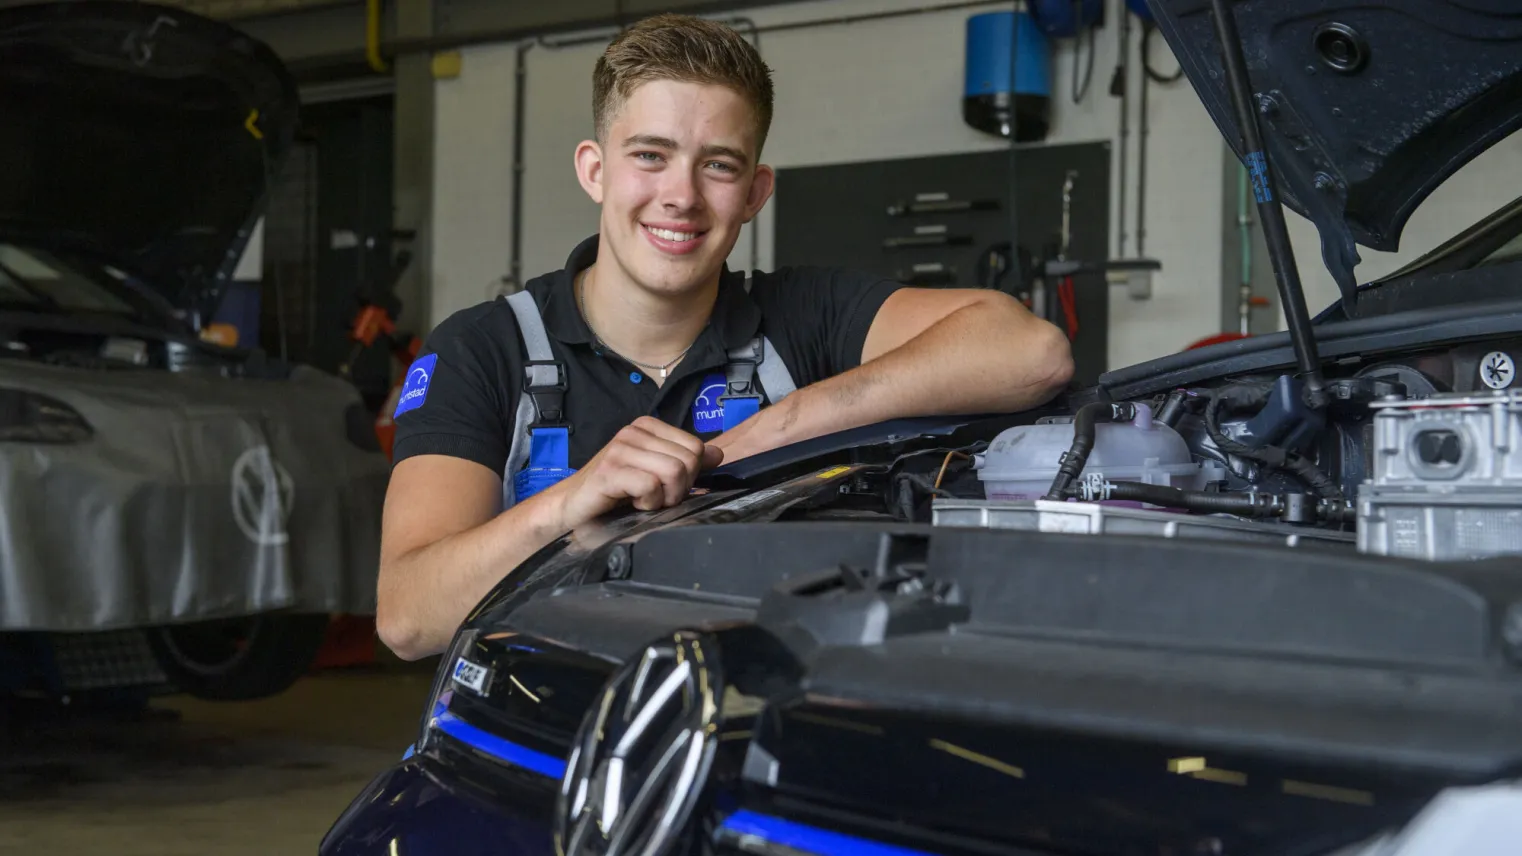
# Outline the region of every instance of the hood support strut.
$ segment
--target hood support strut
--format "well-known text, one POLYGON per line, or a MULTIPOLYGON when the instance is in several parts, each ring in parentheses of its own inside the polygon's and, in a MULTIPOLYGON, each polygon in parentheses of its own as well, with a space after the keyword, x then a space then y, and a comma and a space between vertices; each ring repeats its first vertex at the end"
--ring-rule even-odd
POLYGON ((1262 221, 1265 239, 1301 376, 1305 384, 1306 405, 1318 410, 1325 406, 1327 398, 1313 331, 1280 200, 1277 194, 1258 123, 1254 97, 1233 13, 1228 7, 1230 0, 1211 0, 1212 15, 1222 52, 1228 91, 1243 138, 1244 163, 1250 174, 1253 190, 1262 221))

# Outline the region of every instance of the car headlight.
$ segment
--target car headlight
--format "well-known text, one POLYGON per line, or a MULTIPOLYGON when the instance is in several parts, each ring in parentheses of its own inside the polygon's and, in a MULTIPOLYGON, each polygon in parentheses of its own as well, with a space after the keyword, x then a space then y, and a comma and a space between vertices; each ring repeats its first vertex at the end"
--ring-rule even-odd
POLYGON ((0 441, 63 444, 85 442, 93 437, 93 428, 80 413, 67 404, 57 399, 29 391, 13 389, 0 389, 0 441))

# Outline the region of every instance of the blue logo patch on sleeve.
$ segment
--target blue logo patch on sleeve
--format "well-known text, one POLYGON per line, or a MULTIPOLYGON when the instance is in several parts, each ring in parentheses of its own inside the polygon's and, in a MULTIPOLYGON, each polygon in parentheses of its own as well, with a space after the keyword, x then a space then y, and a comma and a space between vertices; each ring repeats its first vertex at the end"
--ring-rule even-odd
POLYGON ((724 410, 719 398, 725 393, 726 387, 725 376, 721 374, 711 374, 705 378, 703 386, 694 402, 692 414, 695 433, 722 432, 724 425, 724 410))
POLYGON ((429 354, 419 358, 409 367, 393 418, 422 406, 426 398, 437 360, 437 354, 429 354))

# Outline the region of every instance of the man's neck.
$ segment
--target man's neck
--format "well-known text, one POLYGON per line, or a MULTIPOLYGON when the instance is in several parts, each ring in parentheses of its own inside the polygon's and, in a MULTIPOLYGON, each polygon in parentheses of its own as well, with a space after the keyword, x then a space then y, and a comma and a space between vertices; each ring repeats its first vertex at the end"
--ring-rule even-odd
POLYGON ((717 296, 719 277, 715 276, 710 284, 683 295, 667 297, 654 294, 627 280, 614 261, 603 260, 584 270, 574 282, 582 312, 597 338, 620 356, 647 366, 664 366, 686 352, 709 321, 717 296))

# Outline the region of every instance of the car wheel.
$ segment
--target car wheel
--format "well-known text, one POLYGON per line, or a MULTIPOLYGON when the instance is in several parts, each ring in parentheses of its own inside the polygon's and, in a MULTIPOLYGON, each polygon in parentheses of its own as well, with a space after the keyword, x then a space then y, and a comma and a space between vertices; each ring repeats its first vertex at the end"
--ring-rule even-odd
POLYGON ((277 694, 288 688, 311 667, 325 639, 330 619, 327 614, 271 614, 152 628, 147 633, 148 642, 161 669, 177 688, 197 698, 226 701, 257 699, 277 694))

